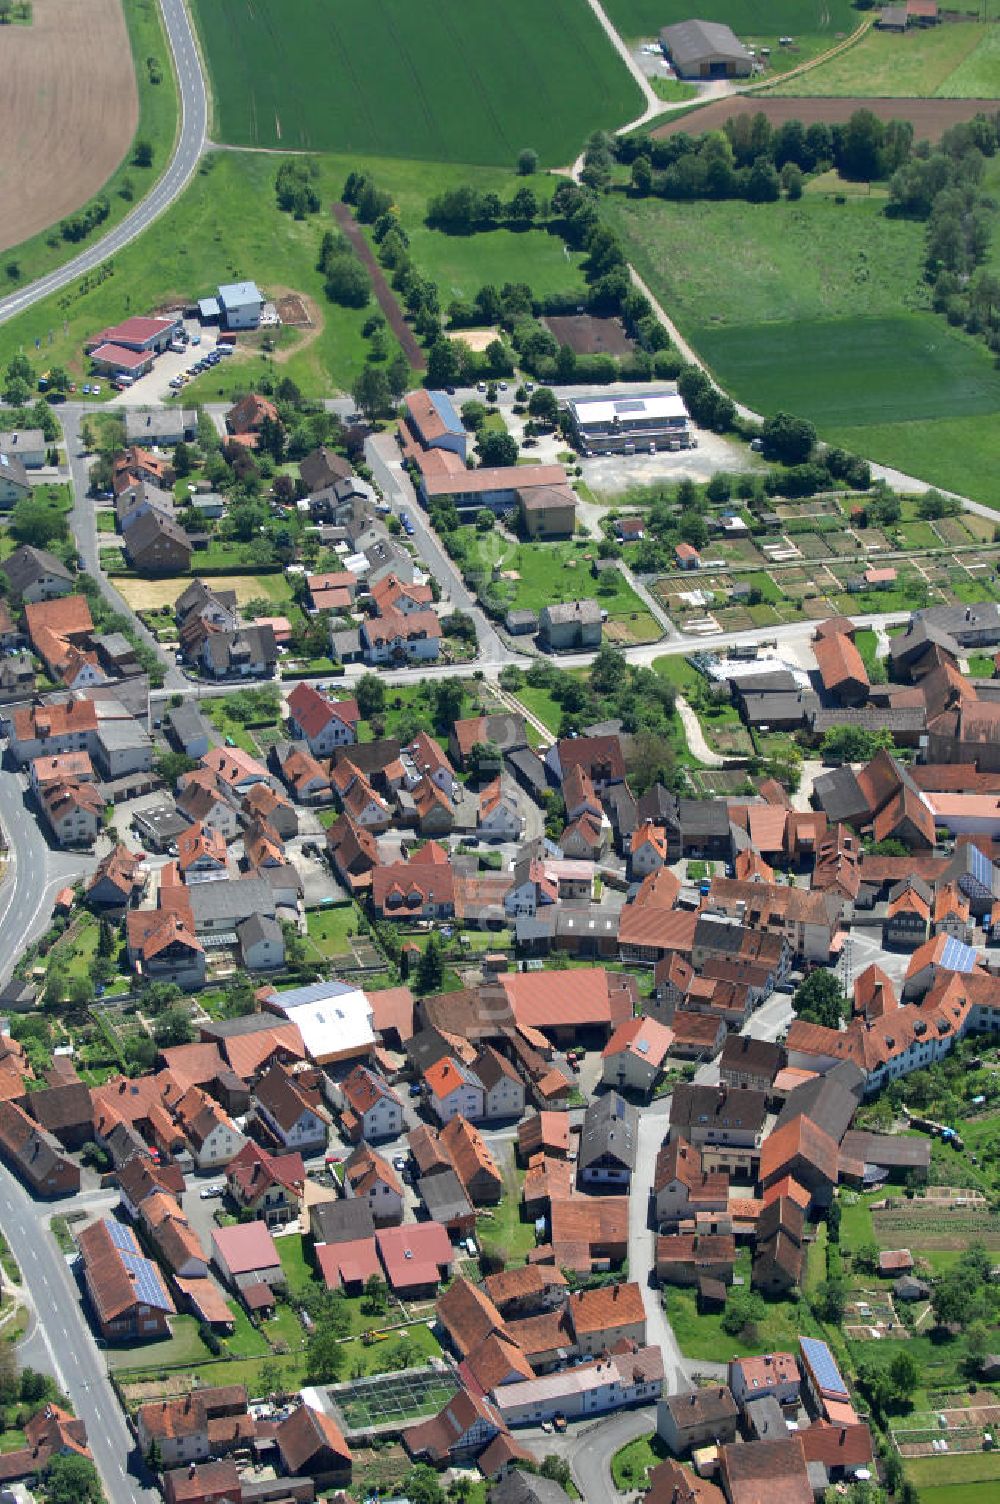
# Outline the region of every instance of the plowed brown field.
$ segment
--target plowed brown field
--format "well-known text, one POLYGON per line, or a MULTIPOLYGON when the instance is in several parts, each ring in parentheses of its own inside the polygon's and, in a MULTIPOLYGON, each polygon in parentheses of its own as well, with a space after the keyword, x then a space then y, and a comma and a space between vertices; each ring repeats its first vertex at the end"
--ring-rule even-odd
POLYGON ((78 209, 97 193, 119 165, 131 142, 138 119, 138 100, 130 45, 120 0, 34 0, 32 24, 0 26, 0 251, 20 243, 78 209))

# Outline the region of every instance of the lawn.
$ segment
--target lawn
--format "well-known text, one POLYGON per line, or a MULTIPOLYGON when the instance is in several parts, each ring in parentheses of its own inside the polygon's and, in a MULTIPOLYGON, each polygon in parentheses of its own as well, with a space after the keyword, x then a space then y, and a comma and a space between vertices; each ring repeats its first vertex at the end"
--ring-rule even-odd
POLYGON ((927 313, 908 313, 894 317, 818 319, 720 329, 704 327, 694 333, 694 342, 725 387, 763 412, 791 411, 814 420, 820 428, 857 429, 849 447, 874 458, 862 432, 875 412, 883 423, 914 423, 945 418, 988 417, 994 429, 1000 409, 1000 374, 984 345, 951 330, 942 319, 927 313))
POLYGON ((399 0, 380 0, 362 9, 306 0, 197 0, 195 9, 216 101, 213 129, 217 139, 243 145, 393 155, 429 160, 512 164, 522 147, 534 147, 546 165, 571 162, 592 129, 621 126, 642 108, 638 89, 591 13, 576 0, 551 0, 543 8, 528 0, 511 0, 501 9, 484 0, 441 0, 433 9, 399 0))
POLYGON ((290 1296, 308 1289, 315 1284, 315 1277, 305 1260, 302 1235, 288 1234, 277 1238, 276 1243, 290 1296))
POLYGON ((553 733, 557 734, 562 716, 562 708, 547 690, 525 684, 516 691, 516 698, 553 733))
MULTIPOLYGON (((388 1332, 385 1339, 366 1345, 359 1337, 342 1344, 345 1357, 343 1376, 366 1376, 383 1372, 392 1364, 395 1350, 405 1347, 411 1355, 408 1366, 417 1366, 442 1356, 440 1343, 425 1323, 421 1322, 402 1329, 388 1332)), ((368 1317, 370 1327, 374 1318, 368 1317)))
POLYGON ((897 314, 901 308, 922 308, 929 304, 921 270, 925 228, 917 222, 885 217, 879 200, 853 197, 843 205, 819 196, 761 206, 737 200, 681 202, 613 196, 606 203, 608 218, 624 237, 637 269, 685 333, 762 323, 897 314))
MULTIPOLYGON (((139 106, 139 116, 135 138, 149 142, 154 151, 150 168, 137 168, 131 160, 130 143, 122 142, 123 161, 101 191, 109 197, 110 213, 91 240, 105 234, 134 208, 136 201, 147 194, 166 167, 177 131, 177 91, 174 71, 157 0, 137 0, 123 6, 135 68, 139 106), (153 84, 150 71, 159 73, 162 82, 153 84), (151 71, 147 59, 155 65, 151 71)), ((86 246, 56 238, 54 244, 48 243, 52 232, 48 230, 4 252, 4 273, 0 288, 0 296, 14 290, 23 277, 38 278, 75 256, 86 246), (16 264, 23 270, 21 278, 11 278, 7 269, 16 264)))
POLYGON ((500 286, 515 278, 530 285, 535 298, 542 299, 556 293, 578 293, 583 301, 584 283, 581 267, 583 255, 569 250, 557 235, 541 228, 520 232, 502 229, 469 235, 457 235, 431 229, 421 222, 405 221, 411 253, 418 266, 426 267, 438 285, 444 308, 453 299, 471 299, 485 283, 500 286))
POLYGON ((995 97, 1000 89, 1000 30, 994 25, 988 28, 975 28, 982 32, 982 38, 974 51, 968 55, 946 82, 946 90, 938 89, 938 93, 946 92, 951 97, 970 98, 974 99, 995 97))
POLYGON ((108 1348, 108 1367, 115 1369, 186 1367, 204 1363, 212 1356, 200 1337, 197 1318, 187 1315, 178 1315, 170 1319, 171 1338, 141 1347, 108 1348))
MULTIPOLYGON (((986 26, 965 24, 914 28, 901 35, 872 29, 856 44, 824 64, 801 75, 773 92, 807 96, 915 97, 977 97, 960 81, 963 67, 990 32, 986 26)), ((967 76, 981 76, 978 67, 967 76)), ((996 89, 997 79, 994 71, 992 90, 996 89)))
POLYGON ((632 613, 650 620, 644 606, 618 569, 608 570, 596 581, 590 571, 591 547, 574 543, 505 543, 497 531, 469 536, 468 565, 489 569, 498 555, 502 574, 497 587, 502 589, 510 606, 540 611, 546 604, 575 600, 592 595, 607 612, 610 621, 630 619, 632 613))
POLYGON ((306 915, 308 938, 319 955, 325 959, 350 954, 349 935, 358 933, 359 915, 352 902, 332 907, 309 911, 306 915))
POLYGON ((673 1328, 682 1352, 689 1358, 717 1361, 723 1357, 752 1355, 764 1350, 796 1350, 798 1334, 817 1335, 818 1329, 805 1304, 792 1301, 769 1301, 766 1316, 759 1331, 749 1343, 740 1336, 731 1336, 722 1329, 723 1313, 699 1313, 696 1292, 686 1288, 665 1287, 663 1292, 667 1316, 673 1328))
POLYGON ((614 1454, 611 1461, 611 1473, 616 1488, 622 1493, 645 1489, 647 1485, 647 1473, 669 1454, 666 1445, 661 1441, 655 1431, 629 1443, 614 1454))
POLYGON ((919 1486, 921 1503, 929 1500, 931 1504, 959 1504, 963 1498, 972 1499, 972 1489, 977 1488, 976 1500, 983 1500, 982 1483, 1000 1480, 1000 1453, 971 1452, 962 1454, 912 1459, 907 1463, 907 1475, 919 1486))

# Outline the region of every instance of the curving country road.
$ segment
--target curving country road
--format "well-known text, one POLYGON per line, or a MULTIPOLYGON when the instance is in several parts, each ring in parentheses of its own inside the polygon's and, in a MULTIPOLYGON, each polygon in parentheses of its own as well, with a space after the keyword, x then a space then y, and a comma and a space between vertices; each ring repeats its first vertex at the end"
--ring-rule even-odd
POLYGON ((79 278, 128 245, 177 199, 192 177, 205 145, 207 133, 207 90, 193 31, 183 0, 160 0, 165 28, 172 53, 179 90, 181 113, 180 128, 174 152, 168 167, 149 194, 112 230, 64 265, 0 300, 0 323, 4 323, 79 278))

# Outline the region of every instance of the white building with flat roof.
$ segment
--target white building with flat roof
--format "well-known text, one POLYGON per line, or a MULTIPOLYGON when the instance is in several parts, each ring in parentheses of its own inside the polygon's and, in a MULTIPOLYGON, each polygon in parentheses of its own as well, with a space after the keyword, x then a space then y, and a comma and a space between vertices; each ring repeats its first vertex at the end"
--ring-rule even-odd
POLYGON ((263 297, 255 283, 250 280, 236 283, 221 285, 218 290, 218 302, 220 314, 220 321, 227 330, 258 328, 264 303, 263 297))
POLYGON ((263 1001, 263 1006, 270 1012, 281 1015, 298 1026, 308 1055, 317 1064, 367 1057, 375 1041, 373 1011, 364 992, 342 981, 329 980, 282 992, 274 992, 263 1001))
POLYGON ((674 449, 690 447, 691 440, 689 415, 683 399, 675 392, 660 391, 633 395, 602 395, 568 400, 567 408, 578 447, 585 453, 631 452, 645 448, 674 449))

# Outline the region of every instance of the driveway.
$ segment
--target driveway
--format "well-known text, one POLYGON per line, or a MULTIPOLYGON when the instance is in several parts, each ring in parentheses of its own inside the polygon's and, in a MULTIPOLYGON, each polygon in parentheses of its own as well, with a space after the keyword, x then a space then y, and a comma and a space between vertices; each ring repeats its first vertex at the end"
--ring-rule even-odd
POLYGON ((646 1317, 648 1345, 660 1347, 663 1356, 665 1392, 677 1392, 689 1386, 689 1366, 680 1349, 663 1307, 660 1290, 652 1283, 654 1260, 654 1233, 650 1226, 650 1203, 657 1155, 667 1130, 669 1098, 661 1098, 640 1112, 636 1163, 628 1204, 629 1227, 628 1254, 630 1276, 640 1285, 646 1317))

